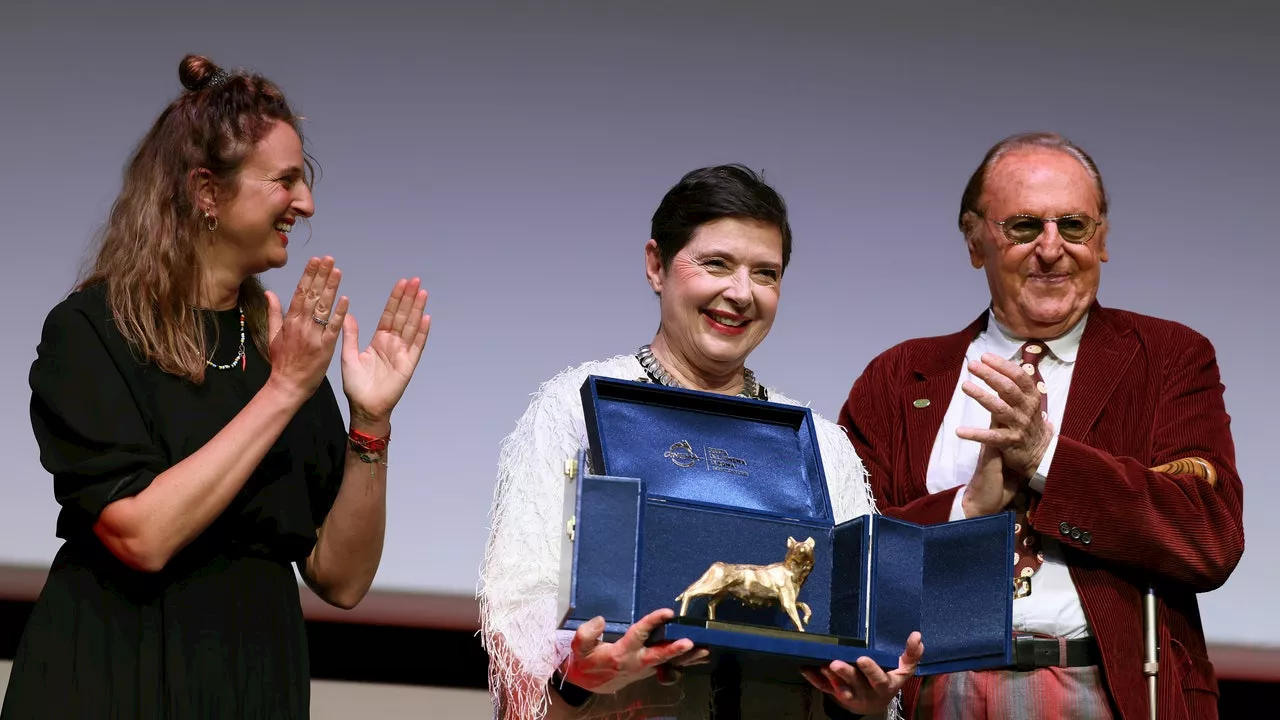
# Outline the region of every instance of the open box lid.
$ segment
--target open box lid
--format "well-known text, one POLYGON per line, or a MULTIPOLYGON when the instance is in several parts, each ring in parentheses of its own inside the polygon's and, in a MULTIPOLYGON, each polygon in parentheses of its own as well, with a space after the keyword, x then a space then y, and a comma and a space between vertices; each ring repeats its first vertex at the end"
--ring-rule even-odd
POLYGON ((645 483, 649 500, 707 505, 797 520, 832 522, 832 511, 811 410, 805 407, 590 375, 581 388, 592 472, 601 475, 639 478, 645 483))

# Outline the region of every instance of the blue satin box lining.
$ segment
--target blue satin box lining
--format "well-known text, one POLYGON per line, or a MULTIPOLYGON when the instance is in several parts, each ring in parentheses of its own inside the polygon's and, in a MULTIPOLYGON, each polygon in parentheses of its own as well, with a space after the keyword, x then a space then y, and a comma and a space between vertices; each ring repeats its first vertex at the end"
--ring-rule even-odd
MULTIPOLYGON (((1009 514, 926 527, 882 516, 860 517, 834 527, 811 418, 808 409, 595 377, 582 386, 591 449, 581 456, 577 477, 570 479, 565 509, 570 531, 562 542, 562 626, 571 629, 597 615, 606 618, 606 637, 618 637, 632 623, 655 608, 680 606, 675 597, 716 561, 764 565, 784 559, 788 539, 815 539, 815 565, 799 596, 813 610, 806 633, 839 636, 846 644, 821 643, 798 634, 790 638, 671 623, 653 640, 688 637, 701 646, 761 660, 760 666, 811 665, 868 655, 885 667, 895 667, 910 631, 921 630, 927 648, 920 674, 1003 665, 1011 660, 1013 518, 1009 514)), ((717 621, 775 628, 795 627, 778 607, 750 609, 730 599, 718 606, 717 621)), ((706 601, 690 604, 690 618, 706 617, 706 601)))
POLYGON ((832 515, 812 417, 808 408, 593 376, 581 388, 590 452, 590 469, 598 475, 643 478, 649 497, 691 502, 798 520, 831 521, 832 515))

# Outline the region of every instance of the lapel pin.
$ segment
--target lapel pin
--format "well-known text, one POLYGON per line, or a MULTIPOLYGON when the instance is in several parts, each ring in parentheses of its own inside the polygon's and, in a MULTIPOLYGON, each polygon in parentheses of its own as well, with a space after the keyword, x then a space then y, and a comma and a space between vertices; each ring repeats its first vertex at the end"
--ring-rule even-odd
POLYGON ((930 406, 930 400, 926 398, 921 398, 913 401, 913 406, 917 408, 924 408, 930 406))

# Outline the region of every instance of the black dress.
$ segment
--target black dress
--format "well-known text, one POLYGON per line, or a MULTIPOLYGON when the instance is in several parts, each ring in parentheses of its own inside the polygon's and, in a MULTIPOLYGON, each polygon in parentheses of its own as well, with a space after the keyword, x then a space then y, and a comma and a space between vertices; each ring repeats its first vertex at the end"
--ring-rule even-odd
MULTIPOLYGON (((49 312, 30 376, 32 422, 43 466, 52 474, 55 497, 61 506, 56 533, 63 540, 15 656, 0 720, 93 718, 140 720, 179 718, 304 719, 309 716, 310 664, 294 564, 306 559, 340 486, 345 456, 345 425, 327 380, 298 413, 222 515, 156 574, 132 570, 107 551, 91 528, 107 503, 142 492, 155 476, 198 450, 235 416, 266 381, 270 369, 247 337, 245 369, 209 370, 200 386, 138 361, 109 317, 102 286, 73 294, 49 312)), ((239 312, 207 312, 206 328, 219 339, 212 361, 223 365, 236 356, 239 340, 239 312)))

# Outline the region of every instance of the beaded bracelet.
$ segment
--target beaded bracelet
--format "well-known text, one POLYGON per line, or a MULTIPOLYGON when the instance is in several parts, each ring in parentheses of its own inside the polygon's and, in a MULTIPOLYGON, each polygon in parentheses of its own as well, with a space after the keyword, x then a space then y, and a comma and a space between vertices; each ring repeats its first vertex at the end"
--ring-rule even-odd
POLYGON ((382 438, 377 437, 351 429, 348 436, 348 444, 356 453, 359 460, 371 465, 370 472, 371 477, 376 476, 376 465, 380 464, 386 467, 388 463, 381 457, 387 448, 390 438, 390 434, 382 438))

